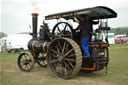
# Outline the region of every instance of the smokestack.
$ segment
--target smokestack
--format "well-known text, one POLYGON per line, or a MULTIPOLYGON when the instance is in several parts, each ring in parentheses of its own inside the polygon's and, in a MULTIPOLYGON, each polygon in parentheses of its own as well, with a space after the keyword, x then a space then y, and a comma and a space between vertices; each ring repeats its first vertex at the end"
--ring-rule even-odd
POLYGON ((36 39, 37 37, 37 28, 38 18, 38 14, 36 13, 32 13, 32 20, 33 32, 33 38, 36 39))

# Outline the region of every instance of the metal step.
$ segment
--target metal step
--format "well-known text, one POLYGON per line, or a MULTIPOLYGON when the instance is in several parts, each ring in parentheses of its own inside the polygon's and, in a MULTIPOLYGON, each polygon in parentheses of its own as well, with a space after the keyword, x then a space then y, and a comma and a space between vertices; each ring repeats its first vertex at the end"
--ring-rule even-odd
POLYGON ((96 62, 98 64, 103 64, 107 63, 107 59, 97 59, 96 62))
POLYGON ((106 62, 97 62, 97 64, 104 64, 108 62, 106 62))

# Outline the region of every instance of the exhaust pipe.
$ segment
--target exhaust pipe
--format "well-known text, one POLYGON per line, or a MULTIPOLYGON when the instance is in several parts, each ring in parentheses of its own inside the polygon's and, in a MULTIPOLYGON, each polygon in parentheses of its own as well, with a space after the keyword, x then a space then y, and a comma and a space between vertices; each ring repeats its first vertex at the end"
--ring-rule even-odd
POLYGON ((33 34, 33 39, 37 39, 37 29, 38 17, 39 14, 35 13, 32 13, 32 24, 33 28, 33 32, 32 36, 33 34))

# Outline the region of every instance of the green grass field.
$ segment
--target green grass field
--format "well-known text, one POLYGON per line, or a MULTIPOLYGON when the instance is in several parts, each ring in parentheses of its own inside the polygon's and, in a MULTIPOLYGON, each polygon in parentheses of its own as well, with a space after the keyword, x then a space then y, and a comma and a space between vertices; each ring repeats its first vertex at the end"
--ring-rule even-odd
POLYGON ((67 80, 63 80, 53 77, 50 73, 47 68, 42 68, 36 64, 35 65, 34 70, 33 68, 32 72, 27 73, 23 72, 20 71, 17 65, 17 62, 18 54, 0 54, 0 85, 128 85, 128 45, 113 45, 111 46, 110 47, 110 62, 108 66, 108 72, 109 73, 105 74, 105 69, 101 71, 94 72, 89 74, 90 73, 79 72, 73 79, 67 80))

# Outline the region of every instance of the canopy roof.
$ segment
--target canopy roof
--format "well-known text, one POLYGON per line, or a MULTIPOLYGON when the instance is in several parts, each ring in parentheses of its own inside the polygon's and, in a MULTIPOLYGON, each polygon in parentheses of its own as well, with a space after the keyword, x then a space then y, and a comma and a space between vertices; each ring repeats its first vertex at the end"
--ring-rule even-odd
POLYGON ((117 13, 113 10, 107 7, 103 6, 98 6, 96 7, 88 8, 76 10, 66 12, 62 12, 54 14, 53 14, 46 16, 45 17, 46 20, 56 19, 63 18, 67 20, 69 19, 73 19, 74 16, 78 18, 79 18, 81 14, 85 14, 89 16, 89 18, 94 19, 101 19, 112 18, 116 18, 117 17, 117 13))

